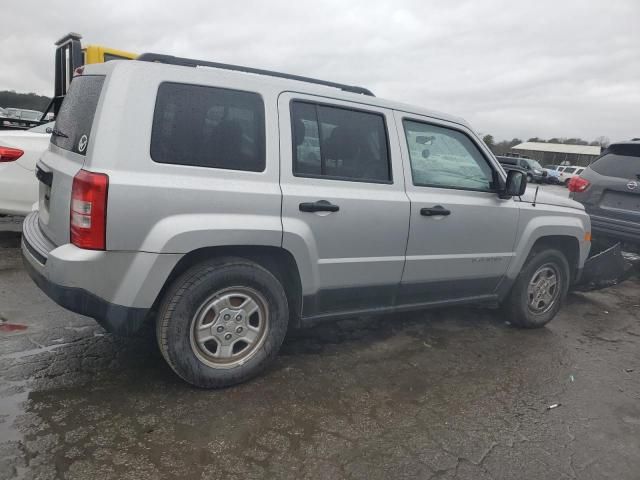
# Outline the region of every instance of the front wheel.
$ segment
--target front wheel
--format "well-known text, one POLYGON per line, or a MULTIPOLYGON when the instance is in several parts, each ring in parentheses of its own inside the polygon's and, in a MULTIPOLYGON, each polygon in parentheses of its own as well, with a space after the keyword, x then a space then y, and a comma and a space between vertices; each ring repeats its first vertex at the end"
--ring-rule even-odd
POLYGON ((568 290, 570 278, 570 270, 569 265, 563 253, 554 249, 545 249, 533 251, 524 266, 503 306, 505 312, 510 322, 515 325, 524 328, 538 328, 542 327, 552 320, 560 309, 568 290))
POLYGON ((189 383, 202 388, 217 388, 230 386, 247 380, 261 372, 276 355, 286 334, 289 314, 286 296, 283 287, 275 276, 262 267, 245 259, 228 257, 198 265, 189 269, 174 282, 167 293, 160 308, 156 326, 157 340, 163 356, 176 374, 189 383))

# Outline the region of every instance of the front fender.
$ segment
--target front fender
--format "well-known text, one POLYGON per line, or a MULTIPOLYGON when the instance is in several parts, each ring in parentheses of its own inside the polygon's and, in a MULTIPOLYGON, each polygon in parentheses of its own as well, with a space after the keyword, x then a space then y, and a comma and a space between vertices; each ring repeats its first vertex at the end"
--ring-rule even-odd
POLYGON ((585 240, 585 234, 591 230, 588 216, 563 214, 548 212, 544 214, 521 214, 518 239, 516 247, 516 254, 509 266, 507 273, 509 279, 515 280, 522 269, 525 262, 534 245, 544 237, 570 237, 576 240, 579 247, 578 262, 577 268, 582 269, 588 255, 590 247, 590 242, 585 240))

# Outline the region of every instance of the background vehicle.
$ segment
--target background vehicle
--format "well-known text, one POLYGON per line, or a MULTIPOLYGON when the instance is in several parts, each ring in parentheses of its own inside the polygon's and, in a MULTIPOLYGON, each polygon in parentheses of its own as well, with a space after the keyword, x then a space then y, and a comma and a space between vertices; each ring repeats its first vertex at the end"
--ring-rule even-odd
POLYGON ((12 130, 0 131, 0 214, 27 215, 32 209, 33 204, 38 201, 38 181, 35 175, 35 166, 38 159, 47 148, 51 134, 46 132, 47 128, 53 127, 53 123, 41 125, 26 131, 20 131, 12 130))
POLYGON ((560 172, 557 170, 558 166, 556 165, 546 165, 543 169, 547 174, 544 181, 549 184, 560 184, 560 172))
POLYGON ((586 212, 590 215, 593 227, 594 237, 621 241, 633 244, 636 248, 640 247, 640 141, 632 141, 612 144, 605 150, 602 156, 597 159, 578 177, 572 178, 569 184, 570 196, 584 205, 586 212))
POLYGON ((561 166, 556 169, 560 172, 559 177, 559 181, 566 186, 568 186, 569 182, 572 178, 576 176, 580 176, 585 169, 585 167, 575 166, 561 166))
POLYGON ((514 165, 523 169, 526 173, 528 181, 531 182, 542 183, 546 175, 542 166, 535 160, 527 158, 507 156, 498 156, 497 158, 503 166, 510 165, 514 165))
POLYGON ((40 124, 40 120, 43 114, 40 111, 9 107, 5 109, 5 118, 3 120, 3 126, 13 126, 17 128, 22 128, 24 129, 36 126, 40 124))
POLYGON ((222 387, 243 381, 259 373, 277 353, 289 325, 303 325, 331 318, 467 303, 501 304, 512 324, 527 328, 541 327, 555 316, 571 283, 577 279, 589 252, 589 219, 579 203, 540 191, 533 207, 522 172, 510 171, 507 176, 485 144, 462 119, 375 98, 368 89, 255 69, 145 53, 136 61, 87 66, 73 81, 57 118, 51 145, 36 166, 40 184, 39 209, 25 218, 22 250, 30 276, 52 298, 66 308, 93 317, 112 333, 131 334, 148 320, 155 321, 159 346, 166 361, 181 378, 200 387, 222 387))
POLYGON ((136 58, 138 54, 99 45, 88 45, 83 47, 81 43, 82 36, 76 33, 69 33, 56 42, 55 67, 55 80, 54 95, 49 105, 45 111, 45 116, 51 112, 55 116, 58 112, 63 99, 67 92, 70 84, 77 69, 85 65, 96 64, 102 63, 113 60, 127 60, 136 58))

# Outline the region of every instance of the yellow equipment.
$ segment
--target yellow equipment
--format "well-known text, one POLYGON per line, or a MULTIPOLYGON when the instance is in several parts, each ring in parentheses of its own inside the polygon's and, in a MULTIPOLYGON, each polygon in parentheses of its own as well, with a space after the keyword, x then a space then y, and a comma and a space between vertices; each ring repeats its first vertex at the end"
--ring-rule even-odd
POLYGON ((76 33, 70 33, 65 36, 56 42, 55 69, 55 82, 54 95, 41 120, 42 122, 49 112, 53 112, 55 116, 58 112, 63 99, 66 94, 76 69, 86 64, 102 63, 107 61, 116 60, 128 60, 137 58, 138 55, 130 52, 115 49, 99 45, 89 45, 83 47, 80 41, 82 37, 76 33))

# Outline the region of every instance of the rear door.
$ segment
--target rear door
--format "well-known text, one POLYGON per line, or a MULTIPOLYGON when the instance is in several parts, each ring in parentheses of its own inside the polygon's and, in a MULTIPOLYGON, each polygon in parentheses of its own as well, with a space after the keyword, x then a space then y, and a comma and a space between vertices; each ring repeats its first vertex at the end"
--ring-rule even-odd
POLYGON ((310 316, 387 307, 393 304, 402 273, 409 225, 409 202, 405 192, 401 158, 391 110, 343 101, 292 93, 282 93, 279 99, 283 240, 283 246, 305 262, 301 265, 304 295, 303 316, 310 316))
POLYGON ((586 192, 580 195, 580 201, 584 202, 586 211, 591 215, 595 224, 605 220, 623 226, 634 224, 636 230, 640 221, 640 145, 632 146, 615 147, 613 152, 607 153, 593 163, 583 174, 583 178, 587 179, 591 184, 586 192))
POLYGON ((74 177, 83 166, 86 154, 92 154, 92 126, 105 78, 103 75, 84 75, 75 77, 64 100, 56 120, 49 148, 43 155, 36 167, 36 175, 39 181, 39 224, 43 232, 54 244, 59 245, 69 242, 69 227, 71 190, 74 177))
POLYGON ((514 199, 500 199, 495 191, 501 173, 491 159, 491 154, 480 145, 464 127, 433 119, 396 112, 396 120, 403 139, 402 146, 408 195, 411 203, 411 218, 405 270, 402 279, 399 301, 404 304, 420 304, 461 299, 478 298, 493 295, 513 256, 520 209, 514 199))

